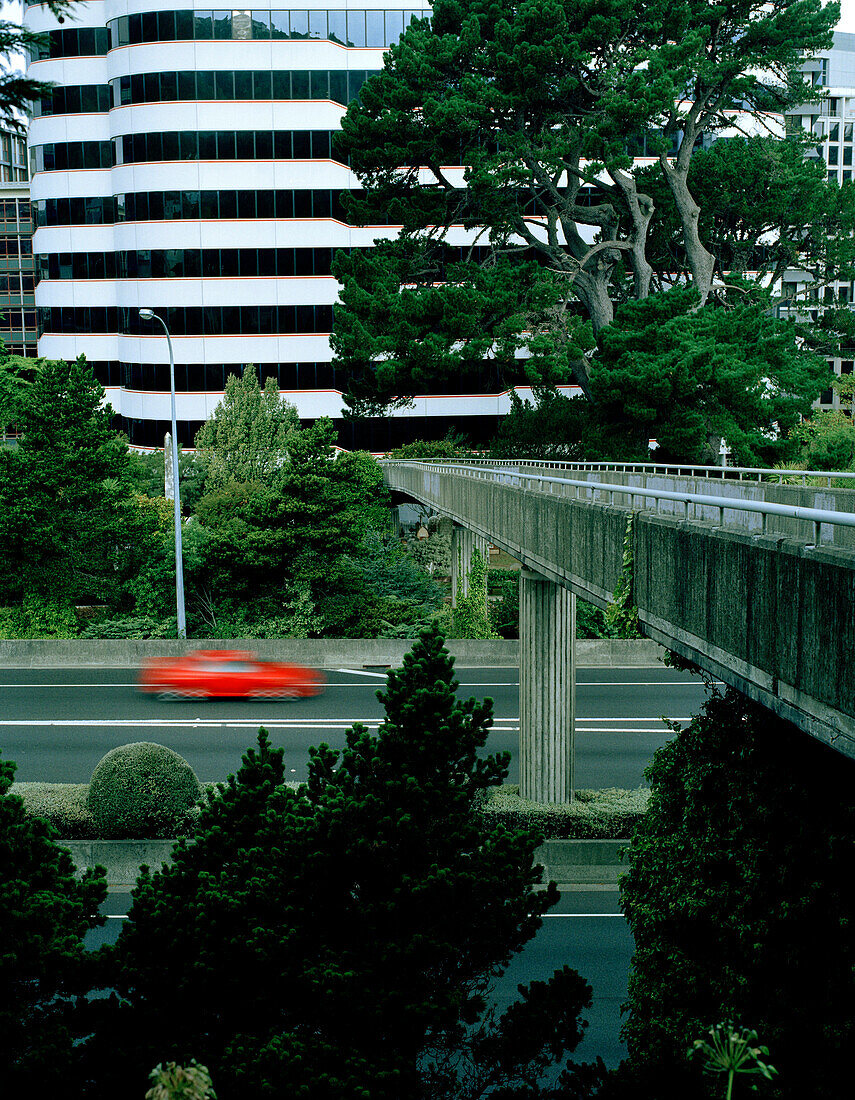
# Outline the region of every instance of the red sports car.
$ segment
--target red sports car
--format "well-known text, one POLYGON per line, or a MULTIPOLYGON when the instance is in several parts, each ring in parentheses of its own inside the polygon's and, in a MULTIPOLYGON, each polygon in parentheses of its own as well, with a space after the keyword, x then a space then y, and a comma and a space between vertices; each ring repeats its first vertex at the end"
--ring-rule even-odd
POLYGON ((192 651, 178 658, 153 658, 144 663, 138 678, 140 691, 157 694, 163 700, 219 698, 245 698, 275 700, 289 700, 320 694, 326 681, 320 672, 297 665, 257 660, 254 653, 232 650, 192 651))

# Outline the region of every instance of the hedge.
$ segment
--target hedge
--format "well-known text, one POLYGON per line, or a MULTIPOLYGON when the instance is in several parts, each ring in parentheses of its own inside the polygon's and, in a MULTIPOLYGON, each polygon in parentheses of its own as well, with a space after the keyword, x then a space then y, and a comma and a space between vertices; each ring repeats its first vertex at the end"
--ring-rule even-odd
MULTIPOLYGON (((631 837, 635 824, 644 816, 650 792, 646 787, 633 790, 577 790, 574 802, 569 805, 543 805, 521 798, 515 785, 506 785, 489 793, 480 808, 482 813, 499 816, 511 829, 520 825, 536 825, 542 832, 545 839, 625 839, 631 837)), ((14 783, 12 792, 21 796, 28 814, 45 818, 53 825, 61 838, 69 840, 101 839, 87 806, 89 784, 63 784, 40 782, 14 783)), ((192 817, 176 827, 175 836, 187 835, 192 829, 192 817)), ((127 835, 116 839, 154 839, 131 829, 127 835)), ((214 782, 202 782, 203 799, 219 785, 214 782)))

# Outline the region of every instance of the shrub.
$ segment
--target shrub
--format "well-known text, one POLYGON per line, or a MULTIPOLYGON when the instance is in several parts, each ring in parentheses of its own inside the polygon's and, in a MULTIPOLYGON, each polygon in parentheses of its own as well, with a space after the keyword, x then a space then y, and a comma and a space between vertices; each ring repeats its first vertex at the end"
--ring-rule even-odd
POLYGON ((97 839, 98 833, 87 803, 90 784, 70 784, 39 782, 15 783, 13 792, 22 798, 25 811, 29 817, 38 817, 47 820, 56 830, 58 836, 66 840, 97 839))
POLYGON ((139 742, 118 747, 107 753, 96 766, 91 779, 87 803, 100 838, 127 838, 133 836, 144 836, 150 838, 169 838, 186 829, 188 817, 199 800, 202 788, 192 768, 179 754, 161 744, 139 742))
POLYGON ((518 786, 507 784, 490 792, 480 805, 480 812, 486 815, 498 816, 510 830, 535 828, 542 833, 544 839, 623 839, 631 837, 634 829, 644 816, 650 795, 649 788, 640 787, 634 790, 609 789, 597 790, 576 790, 573 802, 565 805, 536 803, 519 796, 518 786))

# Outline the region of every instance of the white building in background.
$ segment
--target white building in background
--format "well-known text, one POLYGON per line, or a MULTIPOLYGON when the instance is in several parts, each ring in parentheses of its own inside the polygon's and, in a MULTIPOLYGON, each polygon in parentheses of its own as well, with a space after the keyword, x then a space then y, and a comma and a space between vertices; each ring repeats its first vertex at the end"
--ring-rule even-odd
POLYGON ((334 249, 368 247, 387 227, 350 228, 341 209, 340 191, 359 185, 347 166, 336 159, 331 142, 348 103, 412 19, 430 13, 427 5, 341 3, 293 9, 215 10, 162 0, 93 0, 77 5, 62 25, 42 6, 29 5, 25 24, 48 35, 28 73, 58 86, 36 106, 29 133, 41 356, 60 358, 87 355, 134 445, 161 446, 169 417, 168 355, 165 338, 137 315, 140 308, 152 308, 164 318, 174 339, 179 437, 186 446, 220 399, 227 375, 255 363, 262 378, 272 375, 304 420, 326 415, 338 420, 341 444, 383 450, 409 438, 444 436, 449 427, 486 440, 510 402, 486 363, 482 392, 426 394, 395 418, 381 418, 355 426, 341 420, 343 380, 333 375, 329 338, 338 287, 329 270, 334 249))
MULTIPOLYGON (((825 95, 821 100, 800 105, 786 115, 787 133, 802 129, 816 138, 816 145, 810 149, 809 155, 821 159, 826 166, 828 179, 842 183, 855 180, 855 60, 855 33, 835 32, 832 47, 802 67, 813 85, 825 95)), ((855 305, 855 288, 852 283, 839 281, 816 293, 817 307, 811 310, 809 301, 799 307, 799 312, 817 318, 820 295, 825 301, 836 300, 843 304, 855 305)), ((822 393, 817 405, 826 410, 841 409, 851 415, 853 406, 846 401, 841 402, 838 394, 830 388, 822 393)), ((851 374, 855 365, 855 347, 848 352, 829 360, 837 375, 851 374)), ((793 269, 785 274, 783 292, 785 297, 793 295, 804 275, 793 269)))

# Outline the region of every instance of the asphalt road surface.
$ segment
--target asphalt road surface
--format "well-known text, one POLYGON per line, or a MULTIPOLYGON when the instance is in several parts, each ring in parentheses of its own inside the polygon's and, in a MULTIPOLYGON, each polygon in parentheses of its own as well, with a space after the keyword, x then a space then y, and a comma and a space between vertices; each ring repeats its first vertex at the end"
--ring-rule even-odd
MULTIPOLYGON (((501 1010, 518 997, 517 986, 535 980, 547 980, 555 970, 566 964, 576 969, 593 988, 593 1004, 582 1015, 588 1023, 584 1038, 571 1057, 577 1062, 594 1061, 599 1054, 609 1066, 615 1066, 625 1055, 625 1049, 619 1038, 621 1003, 626 999, 628 971, 633 950, 632 937, 618 904, 617 889, 580 887, 564 892, 557 905, 545 917, 538 933, 513 960, 495 988, 494 1000, 501 1010)), ((90 933, 86 940, 89 947, 116 941, 130 905, 130 888, 112 888, 102 909, 107 916, 105 926, 90 933)))
MULTIPOLYGON (((360 669, 327 670, 328 686, 323 695, 290 703, 231 700, 164 702, 136 690, 136 669, 63 668, 59 669, 0 669, 0 752, 17 764, 17 781, 88 782, 95 764, 113 747, 135 741, 155 741, 174 749, 189 761, 201 780, 223 780, 239 767, 242 752, 255 741, 259 725, 268 728, 273 744, 284 746, 286 775, 296 781, 305 780, 309 746, 325 742, 335 748, 343 746, 346 729, 357 720, 376 729, 384 714, 375 694, 385 683, 385 673, 360 669)), ((638 787, 654 750, 672 736, 662 717, 684 724, 702 706, 706 690, 697 678, 659 666, 652 668, 582 668, 577 673, 576 785, 581 788, 638 787)), ((494 702, 495 723, 488 742, 488 751, 511 751, 510 783, 518 780, 518 671, 513 668, 457 668, 461 696, 490 697, 494 702)))

